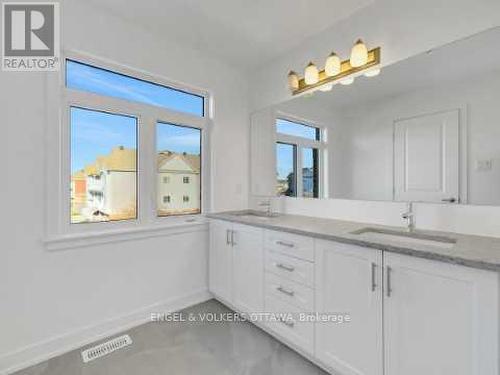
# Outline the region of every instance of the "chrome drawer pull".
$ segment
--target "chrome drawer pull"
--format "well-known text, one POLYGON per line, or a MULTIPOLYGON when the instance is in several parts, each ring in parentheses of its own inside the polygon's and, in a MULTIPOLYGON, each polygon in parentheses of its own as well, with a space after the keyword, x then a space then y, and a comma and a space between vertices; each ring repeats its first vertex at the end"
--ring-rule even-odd
POLYGON ((276 244, 287 247, 292 248, 296 245, 292 244, 294 243, 290 243, 278 240, 277 242, 276 240, 276 244))
POLYGON ((376 269, 377 265, 373 262, 371 264, 371 291, 373 292, 375 291, 377 286, 376 281, 376 277, 375 272, 376 274, 376 269))
POLYGON ((281 286, 280 286, 276 288, 276 290, 282 293, 292 297, 296 294, 295 293, 293 290, 290 290, 286 289, 281 286))
POLYGON ((295 323, 292 321, 287 320, 283 318, 278 319, 284 324, 289 327, 292 328, 294 327, 295 323))
POLYGON ((276 267, 287 271, 289 272, 293 272, 295 269, 295 267, 286 265, 281 263, 277 263, 279 264, 276 264, 276 267))
POLYGON ((387 285, 386 289, 386 293, 387 297, 391 297, 392 291, 391 275, 392 269, 390 266, 387 266, 386 269, 387 285))

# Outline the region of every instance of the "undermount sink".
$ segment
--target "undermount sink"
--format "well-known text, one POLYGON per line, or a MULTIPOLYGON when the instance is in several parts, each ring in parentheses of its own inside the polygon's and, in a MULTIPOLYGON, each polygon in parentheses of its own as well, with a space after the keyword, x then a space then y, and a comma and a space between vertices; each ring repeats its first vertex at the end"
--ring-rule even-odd
POLYGON ((238 213, 234 215, 244 219, 257 219, 268 220, 276 217, 280 215, 273 213, 269 214, 265 212, 251 211, 252 212, 248 212, 238 213))
POLYGON ((403 232, 395 230, 389 230, 374 228, 364 228, 350 233, 356 235, 365 240, 398 242, 398 243, 410 245, 414 244, 421 245, 431 246, 450 249, 454 247, 456 243, 456 239, 441 236, 437 236, 411 232, 403 232))

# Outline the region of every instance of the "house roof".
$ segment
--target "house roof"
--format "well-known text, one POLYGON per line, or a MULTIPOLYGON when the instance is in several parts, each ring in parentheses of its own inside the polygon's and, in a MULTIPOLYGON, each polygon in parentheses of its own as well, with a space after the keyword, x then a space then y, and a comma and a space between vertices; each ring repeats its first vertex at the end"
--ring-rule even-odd
POLYGON ((122 146, 118 146, 111 150, 110 155, 98 155, 95 162, 84 167, 84 171, 86 175, 97 175, 104 171, 136 171, 136 149, 126 148, 122 146))
MULTIPOLYGON (((108 155, 98 155, 95 162, 85 166, 83 170, 78 171, 73 174, 73 178, 92 175, 98 175, 103 171, 136 171, 136 150, 120 146, 112 149, 108 155)), ((198 173, 200 172, 200 156, 193 154, 171 152, 171 151, 166 150, 158 153, 157 162, 158 169, 167 162, 176 158, 185 162, 193 172, 198 173)))
POLYGON ((185 162, 189 166, 193 172, 200 173, 200 157, 199 155, 183 153, 177 153, 166 150, 159 152, 157 162, 158 170, 168 162, 176 158, 181 160, 185 162))

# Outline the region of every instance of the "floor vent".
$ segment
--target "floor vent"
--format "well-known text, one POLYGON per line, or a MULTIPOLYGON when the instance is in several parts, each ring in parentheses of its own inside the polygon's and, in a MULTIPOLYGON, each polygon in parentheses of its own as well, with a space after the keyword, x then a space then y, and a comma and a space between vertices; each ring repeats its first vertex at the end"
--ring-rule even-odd
POLYGON ((132 344, 132 341, 129 335, 123 335, 86 350, 82 351, 81 355, 84 363, 86 363, 111 353, 119 349, 123 348, 132 344))

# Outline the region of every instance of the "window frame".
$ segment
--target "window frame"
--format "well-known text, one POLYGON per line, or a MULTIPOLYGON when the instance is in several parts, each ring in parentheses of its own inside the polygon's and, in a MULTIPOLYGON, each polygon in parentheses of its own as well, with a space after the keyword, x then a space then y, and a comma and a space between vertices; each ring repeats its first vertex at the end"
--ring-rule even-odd
MULTIPOLYGON (((328 186, 327 187, 328 179, 327 163, 328 157, 328 138, 327 127, 317 122, 303 118, 280 111, 276 111, 273 124, 276 137, 275 144, 280 143, 295 145, 297 150, 295 161, 296 196, 288 198, 299 198, 310 199, 327 198, 328 186), (318 198, 303 197, 303 174, 302 170, 303 164, 303 152, 304 148, 318 149, 318 198), (286 134, 278 132, 276 124, 279 119, 319 129, 319 140, 313 140, 306 138, 286 134)), ((275 161, 275 170, 277 167, 277 161, 275 161)))
MULTIPOLYGON (((298 160, 298 155, 299 149, 297 145, 292 143, 283 142, 283 141, 278 140, 274 143, 276 148, 279 144, 280 145, 292 146, 293 158, 294 183, 294 190, 296 195, 289 196, 285 195, 277 195, 280 197, 289 197, 294 198, 298 197, 298 182, 297 178, 298 160)), ((277 171, 277 160, 276 163, 276 168, 275 168, 277 171)), ((275 154, 277 154, 277 150, 275 150, 275 154)))
POLYGON ((46 111, 45 115, 46 129, 46 215, 45 242, 50 249, 52 243, 57 243, 59 248, 59 242, 74 238, 78 240, 78 236, 94 234, 98 236, 111 235, 168 228, 198 221, 202 222, 202 215, 208 211, 211 206, 210 197, 210 146, 208 141, 213 123, 212 115, 213 99, 209 91, 180 83, 108 60, 74 51, 66 51, 62 54, 63 64, 59 72, 46 78, 46 111), (137 118, 137 219, 109 222, 83 223, 72 224, 70 215, 71 203, 71 188, 70 107, 76 107, 137 118), (168 123, 200 129, 201 133, 201 214, 162 217, 157 215, 157 185, 156 126, 158 122, 168 123), (73 89, 66 87, 66 59, 82 63, 203 97, 204 101, 203 117, 155 106, 73 89))

